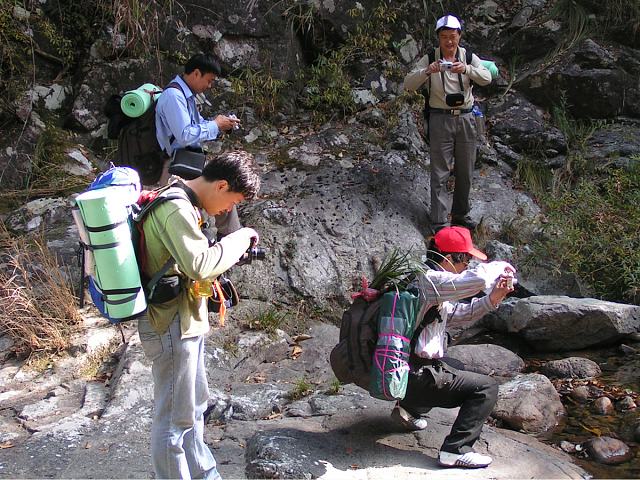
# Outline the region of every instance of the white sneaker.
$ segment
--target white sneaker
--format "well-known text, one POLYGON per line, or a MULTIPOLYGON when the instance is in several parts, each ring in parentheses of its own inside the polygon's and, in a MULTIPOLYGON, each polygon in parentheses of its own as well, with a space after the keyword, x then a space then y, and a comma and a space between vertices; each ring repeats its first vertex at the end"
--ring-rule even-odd
POLYGON ((406 429, 410 431, 414 431, 423 430, 427 428, 427 420, 423 418, 418 418, 414 417, 408 412, 403 408, 398 405, 396 405, 391 414, 391 418, 406 429))
POLYGON ((474 468, 481 468, 486 467, 492 462, 492 458, 486 455, 483 455, 476 452, 468 452, 463 454, 459 454, 441 451, 439 453, 439 464, 442 466, 451 467, 474 468))

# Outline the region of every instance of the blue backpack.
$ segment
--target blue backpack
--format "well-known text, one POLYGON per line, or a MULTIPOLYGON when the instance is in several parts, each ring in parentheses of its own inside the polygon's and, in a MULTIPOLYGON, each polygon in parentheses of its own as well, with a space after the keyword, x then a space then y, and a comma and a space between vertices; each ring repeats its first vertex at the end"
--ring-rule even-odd
POLYGON ((79 232, 81 262, 80 307, 84 305, 84 286, 87 277, 90 296, 95 306, 112 324, 140 317, 146 310, 148 303, 162 303, 176 297, 180 288, 180 279, 176 276, 164 276, 176 261, 171 257, 160 270, 151 276, 146 275, 144 236, 142 228, 145 216, 156 206, 168 200, 186 197, 175 192, 165 193, 173 184, 148 192, 141 192, 139 176, 135 170, 127 167, 113 167, 97 177, 87 190, 76 197, 76 205, 73 210, 73 216, 79 232))

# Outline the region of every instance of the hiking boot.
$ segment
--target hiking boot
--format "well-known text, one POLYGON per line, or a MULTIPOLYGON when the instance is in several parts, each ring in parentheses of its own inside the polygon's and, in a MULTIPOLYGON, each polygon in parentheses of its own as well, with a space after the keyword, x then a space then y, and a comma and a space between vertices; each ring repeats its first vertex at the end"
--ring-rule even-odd
POLYGON ((403 427, 409 431, 415 431, 424 430, 427 426, 427 420, 419 417, 417 418, 413 416, 403 408, 397 405, 393 410, 391 414, 392 420, 403 427))
POLYGON ((451 221, 451 226, 461 226, 466 228, 473 232, 479 224, 473 220, 468 216, 461 216, 455 215, 457 216, 452 216, 451 221))
POLYGON ((459 454, 442 451, 440 451, 438 461, 441 466, 449 467, 472 468, 480 468, 487 467, 492 462, 492 458, 486 455, 483 455, 473 451, 459 454))

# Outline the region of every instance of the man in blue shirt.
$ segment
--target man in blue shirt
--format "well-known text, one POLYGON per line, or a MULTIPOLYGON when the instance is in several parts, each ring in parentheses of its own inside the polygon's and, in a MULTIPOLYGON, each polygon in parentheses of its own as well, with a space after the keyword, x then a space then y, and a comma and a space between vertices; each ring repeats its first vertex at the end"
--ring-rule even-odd
POLYGON ((200 152, 203 142, 215 140, 221 132, 229 131, 239 124, 240 120, 219 114, 212 120, 206 120, 199 113, 196 102, 196 95, 200 94, 211 88, 214 81, 221 73, 221 67, 212 56, 205 54, 196 54, 187 61, 184 70, 184 74, 178 75, 172 80, 171 85, 179 88, 167 88, 159 97, 156 107, 156 136, 160 146, 168 156, 164 166, 160 184, 165 184, 169 176, 168 169, 171 158, 177 149, 189 149, 200 152))

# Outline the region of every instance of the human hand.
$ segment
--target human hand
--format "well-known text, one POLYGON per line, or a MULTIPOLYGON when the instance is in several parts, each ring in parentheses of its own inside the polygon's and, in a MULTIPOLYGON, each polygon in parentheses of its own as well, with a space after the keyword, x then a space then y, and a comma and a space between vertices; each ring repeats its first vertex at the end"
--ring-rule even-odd
POLYGON ((501 274, 496 283, 493 289, 489 295, 489 298, 493 306, 496 307, 505 299, 508 294, 514 291, 513 281, 514 277, 513 275, 514 271, 510 269, 505 269, 505 273, 501 274))
POLYGON ((432 73, 436 73, 440 71, 440 62, 438 61, 434 61, 433 63, 429 64, 427 68, 425 69, 425 73, 431 74, 432 73))
POLYGON ((465 73, 466 69, 466 65, 461 62, 457 61, 455 62, 454 62, 452 67, 451 70, 452 73, 458 73, 462 74, 465 73))
POLYGON ((240 229, 249 240, 250 246, 249 248, 252 247, 256 246, 259 242, 259 234, 253 228, 249 227, 244 227, 240 229))
POLYGON ((217 115, 214 120, 218 126, 219 130, 226 132, 232 130, 236 125, 240 126, 240 120, 236 118, 235 119, 227 116, 221 115, 217 115))

